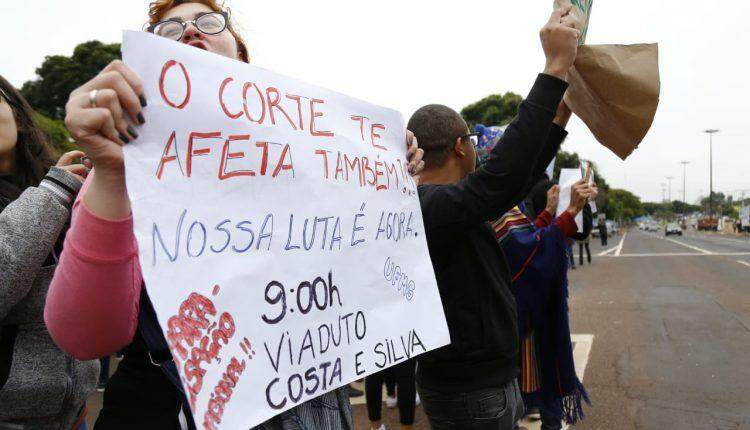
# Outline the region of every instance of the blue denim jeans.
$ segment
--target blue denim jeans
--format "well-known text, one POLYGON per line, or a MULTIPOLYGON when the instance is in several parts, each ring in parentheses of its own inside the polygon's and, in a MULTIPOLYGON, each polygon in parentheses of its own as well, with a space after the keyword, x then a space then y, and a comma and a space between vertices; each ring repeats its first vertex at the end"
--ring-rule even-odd
POLYGON ((503 387, 484 389, 459 393, 445 393, 429 390, 419 387, 419 393, 426 414, 433 430, 450 430, 455 429, 478 430, 518 430, 518 421, 523 417, 524 407, 517 381, 515 379, 503 387))

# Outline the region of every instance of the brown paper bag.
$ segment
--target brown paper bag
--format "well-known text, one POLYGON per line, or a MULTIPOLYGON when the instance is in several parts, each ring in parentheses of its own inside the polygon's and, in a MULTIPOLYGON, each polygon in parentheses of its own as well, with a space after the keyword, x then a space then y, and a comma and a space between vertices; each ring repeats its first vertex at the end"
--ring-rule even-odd
POLYGON ((626 159, 641 142, 650 128, 659 102, 660 84, 658 64, 658 44, 637 44, 635 45, 584 45, 579 47, 576 60, 568 75, 569 88, 565 96, 565 101, 570 108, 588 127, 599 142, 611 150, 622 159, 626 159))

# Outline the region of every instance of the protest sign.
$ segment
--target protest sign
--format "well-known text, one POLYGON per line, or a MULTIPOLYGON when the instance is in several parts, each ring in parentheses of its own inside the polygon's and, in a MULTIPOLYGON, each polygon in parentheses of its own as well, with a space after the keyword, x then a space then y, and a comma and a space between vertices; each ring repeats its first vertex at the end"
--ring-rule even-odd
MULTIPOLYGON (((580 168, 562 168, 560 172, 558 183, 560 187, 560 191, 556 216, 559 217, 569 206, 572 193, 572 188, 575 183, 581 180, 583 176, 580 168)), ((582 233, 583 229, 583 216, 581 211, 575 216, 575 221, 578 228, 577 231, 582 233)))
POLYGON ((141 77, 148 102, 145 125, 138 128, 140 138, 125 147, 126 176, 144 281, 168 343, 199 428, 249 428, 279 413, 347 383, 450 342, 427 246, 416 187, 407 170, 404 121, 400 113, 144 32, 124 32, 123 61, 141 77))
MULTIPOLYGON (((590 161, 582 160, 581 163, 581 171, 584 178, 586 177, 586 171, 589 175, 588 185, 595 185, 595 174, 593 170, 593 166, 590 161)), ((589 200, 589 207, 591 208, 592 214, 598 211, 595 200, 589 200)))
POLYGON ((554 9, 560 9, 568 5, 572 5, 569 15, 575 24, 575 26, 580 32, 579 45, 583 45, 585 42, 587 34, 593 0, 554 0, 554 9))

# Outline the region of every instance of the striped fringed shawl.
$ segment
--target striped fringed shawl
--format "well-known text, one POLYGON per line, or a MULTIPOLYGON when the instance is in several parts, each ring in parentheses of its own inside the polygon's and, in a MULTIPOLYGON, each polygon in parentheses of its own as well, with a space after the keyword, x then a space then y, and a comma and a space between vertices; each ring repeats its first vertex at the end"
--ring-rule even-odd
POLYGON ((582 400, 590 404, 586 391, 575 373, 569 327, 567 300, 568 296, 567 263, 564 234, 554 223, 547 227, 537 229, 517 206, 492 224, 498 241, 504 252, 512 275, 512 291, 517 302, 521 357, 521 387, 529 403, 526 408, 538 407, 548 413, 555 414, 562 410, 562 418, 571 425, 583 418, 582 400))

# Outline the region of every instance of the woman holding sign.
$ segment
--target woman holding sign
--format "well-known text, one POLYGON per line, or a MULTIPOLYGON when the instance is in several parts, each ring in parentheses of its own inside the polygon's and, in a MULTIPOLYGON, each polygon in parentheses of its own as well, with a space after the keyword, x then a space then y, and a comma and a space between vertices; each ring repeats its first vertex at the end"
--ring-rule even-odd
MULTIPOLYGON (((168 347, 143 284, 129 201, 125 183, 122 145, 138 137, 135 126, 146 122, 142 109, 147 104, 139 77, 119 60, 111 63, 96 77, 71 93, 67 106, 66 126, 93 161, 94 169, 73 208, 73 224, 66 240, 66 246, 48 296, 45 317, 53 337, 62 348, 77 357, 90 358, 106 356, 125 347, 125 357, 107 386, 97 428, 157 428, 161 429, 194 428, 196 423, 212 429, 201 417, 193 420, 184 390, 168 347)), ((159 0, 150 4, 148 32, 240 61, 248 62, 248 50, 245 43, 233 28, 228 13, 214 0, 189 1, 159 0)), ((306 428, 353 429, 348 393, 345 389, 331 392, 283 413, 258 427, 265 429, 289 429, 306 428)), ((417 174, 421 163, 421 152, 414 143, 409 152, 411 174, 417 174)))

